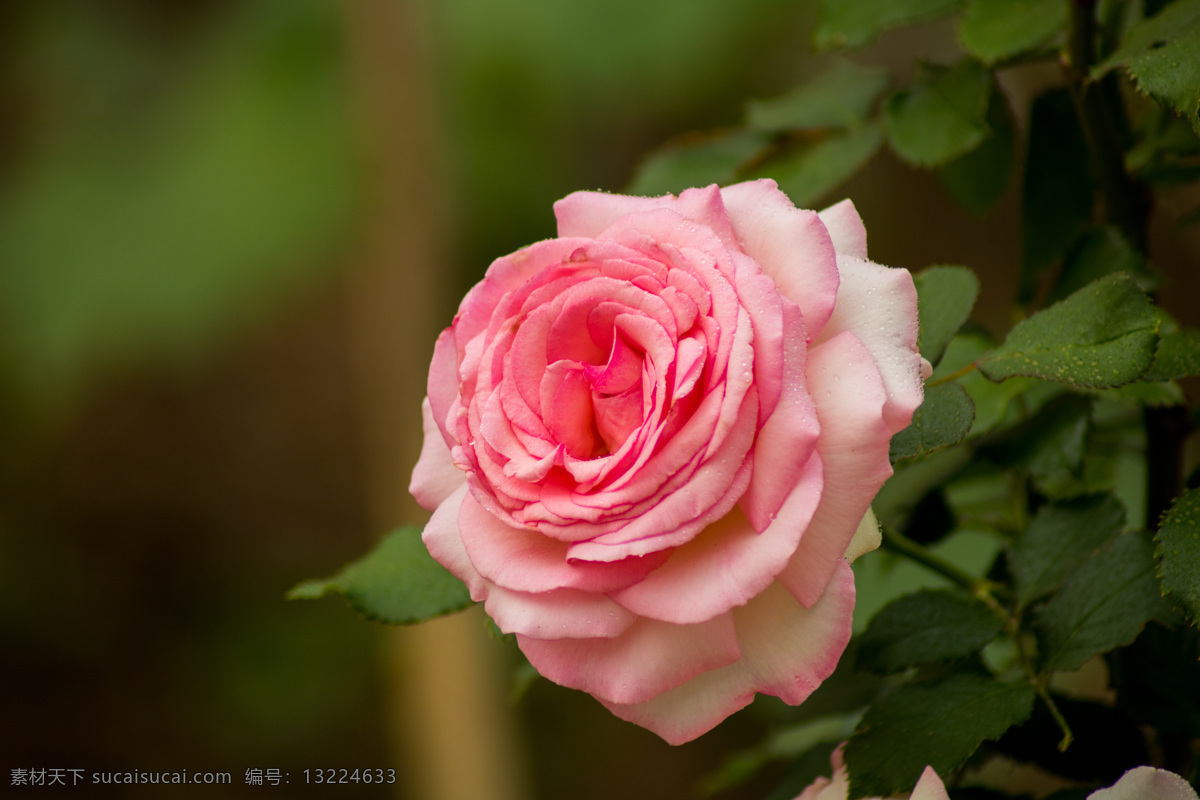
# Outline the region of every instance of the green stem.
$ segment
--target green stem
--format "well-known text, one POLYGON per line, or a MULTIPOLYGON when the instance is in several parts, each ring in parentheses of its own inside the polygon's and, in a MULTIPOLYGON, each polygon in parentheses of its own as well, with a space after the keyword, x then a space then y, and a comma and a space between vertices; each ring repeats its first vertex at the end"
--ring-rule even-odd
POLYGON ((1007 596, 1007 589, 985 578, 975 577, 961 568, 901 534, 892 530, 885 526, 881 526, 883 549, 903 556, 922 565, 972 593, 986 602, 996 610, 1003 611, 994 598, 998 596, 1007 596))
POLYGON ((934 387, 965 376, 969 374, 977 369, 977 362, 972 362, 952 373, 929 381, 925 385, 926 389, 934 387))
POLYGON ((1065 752, 1073 742, 1073 733, 1068 723, 1047 689, 1047 679, 1037 675, 1021 641, 1018 618, 1014 616, 1009 619, 1009 632, 1014 642, 1022 668, 1038 696, 1044 703, 1062 734, 1058 747, 1060 752, 1065 752))
POLYGON ((1125 169, 1119 122, 1123 118, 1121 109, 1113 107, 1112 94, 1090 78, 1089 73, 1095 61, 1095 41, 1096 37, 1095 0, 1071 0, 1066 59, 1066 75, 1103 201, 1105 220, 1119 229, 1135 248, 1142 252, 1146 250, 1146 225, 1150 209, 1149 198, 1145 188, 1131 179, 1125 169))

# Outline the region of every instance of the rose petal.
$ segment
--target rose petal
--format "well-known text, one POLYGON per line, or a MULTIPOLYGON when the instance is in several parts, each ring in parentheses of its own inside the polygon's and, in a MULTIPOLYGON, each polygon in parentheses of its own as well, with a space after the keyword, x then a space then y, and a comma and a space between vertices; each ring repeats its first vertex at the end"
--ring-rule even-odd
POLYGON ((806 607, 817 600, 851 542, 876 493, 892 472, 888 455, 891 434, 882 416, 886 397, 878 368, 863 344, 848 331, 809 351, 808 382, 822 428, 817 450, 824 462, 825 482, 819 506, 789 566, 779 577, 806 607))
POLYGON ((1169 771, 1146 766, 1141 766, 1127 771, 1113 786, 1093 792, 1087 800, 1178 800, 1197 800, 1197 793, 1183 778, 1169 771))
POLYGON ((424 436, 421 454, 413 471, 409 490, 420 506, 432 512, 455 491, 465 485, 465 475, 454 463, 449 450, 433 418, 429 399, 425 398, 422 403, 424 436))
POLYGON ((743 658, 725 667, 707 672, 680 686, 641 703, 620 703, 600 697, 602 703, 617 716, 652 730, 671 744, 680 744, 697 738, 752 701, 756 692, 776 695, 792 706, 801 702, 832 672, 849 640, 854 599, 853 573, 843 560, 819 601, 807 609, 798 604, 784 588, 775 583, 746 606, 732 611, 743 658))
POLYGON ((832 313, 839 286, 839 277, 834 247, 829 235, 817 214, 812 211, 797 209, 772 180, 765 179, 732 185, 721 191, 736 236, 744 252, 756 260, 779 287, 781 293, 799 306, 804 316, 806 332, 810 340, 820 333, 832 313))
POLYGON ((530 593, 546 592, 562 588, 568 588, 601 593, 621 589, 643 579, 666 561, 666 553, 614 562, 586 562, 567 559, 568 544, 548 538, 533 530, 512 527, 481 507, 472 495, 468 495, 462 502, 459 514, 460 538, 473 567, 484 579, 509 589, 530 593))
POLYGON ((837 252, 863 260, 867 259, 867 231, 852 201, 848 198, 821 211, 818 215, 830 235, 834 247, 837 252))
POLYGON ((821 494, 822 474, 820 457, 809 458, 804 475, 788 497, 771 525, 759 534, 736 506, 723 518, 705 528, 696 538, 672 551, 666 563, 642 580, 612 594, 614 600, 641 616, 682 624, 700 622, 746 604, 767 587, 788 563, 817 506, 821 494))
POLYGON ((541 593, 528 593, 510 590, 500 586, 488 585, 486 593, 485 610, 502 632, 530 638, 553 640, 573 637, 577 640, 587 637, 611 638, 621 635, 636 621, 636 616, 602 594, 565 588, 541 593))
POLYGON ((922 360, 916 348, 917 334, 917 296, 911 275, 906 270, 889 268, 848 256, 839 256, 837 261, 842 281, 833 315, 825 329, 814 343, 815 347, 846 331, 852 331, 866 346, 882 374, 887 397, 884 415, 893 434, 907 427, 915 410, 923 401, 922 360))
POLYGON ((648 700, 710 671, 736 662, 740 654, 732 616, 723 615, 706 622, 683 626, 638 618, 623 634, 613 638, 538 640, 518 634, 519 647, 540 674, 559 684, 585 691, 604 701, 619 703, 636 703, 648 700))

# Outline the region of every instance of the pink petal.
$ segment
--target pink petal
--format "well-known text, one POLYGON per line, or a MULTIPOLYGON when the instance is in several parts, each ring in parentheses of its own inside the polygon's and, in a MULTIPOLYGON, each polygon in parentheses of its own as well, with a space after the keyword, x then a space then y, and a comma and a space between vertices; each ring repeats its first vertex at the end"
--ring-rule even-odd
POLYGON ((806 385, 806 369, 807 355, 804 343, 802 321, 796 306, 788 301, 781 310, 784 321, 782 368, 777 379, 780 387, 777 404, 756 435, 751 484, 739 503, 756 530, 764 530, 798 481, 816 444, 820 427, 815 407, 806 385))
POLYGON ((424 436, 421 454, 413 471, 409 491, 423 508, 432 512, 456 490, 465 484, 465 474, 454 464, 449 450, 433 418, 429 399, 425 398, 422 405, 424 436))
POLYGON ((1128 771, 1111 787, 1094 792, 1088 796, 1088 800, 1167 800, 1197 800, 1197 793, 1183 778, 1169 771, 1142 765, 1128 771))
POLYGON ((669 195, 653 198, 634 197, 595 192, 576 192, 553 204, 560 236, 599 237, 612 225, 624 216, 664 208, 670 209, 684 217, 707 226, 732 245, 733 237, 718 188, 713 186, 685 190, 678 198, 669 195))
POLYGON ((540 674, 561 685, 583 690, 604 701, 618 703, 639 703, 686 683, 699 675, 736 662, 740 654, 732 616, 724 615, 700 624, 683 626, 642 619, 637 620, 622 634, 614 638, 540 640, 518 634, 518 645, 540 674))
POLYGON ((619 636, 637 620, 635 616, 602 594, 572 589, 560 589, 539 593, 529 593, 511 590, 491 584, 487 591, 485 610, 501 631, 536 640, 580 639, 593 637, 608 638, 619 636))
POLYGON ((733 611, 742 657, 731 665, 701 674, 677 688, 640 703, 623 704, 601 697, 601 702, 617 716, 652 730, 671 744, 680 744, 697 738, 752 701, 756 692, 776 695, 792 706, 801 702, 832 673, 849 640, 854 599, 853 573, 843 560, 818 603, 807 609, 800 605, 780 585, 773 585, 747 605, 733 611))
POLYGON ((849 331, 809 351, 808 384, 822 428, 817 450, 824 462, 825 482, 820 504, 788 568, 780 575, 780 579, 805 606, 816 602, 843 557, 874 496, 892 471, 889 458, 890 431, 882 415, 886 399, 879 370, 865 346, 849 331))
POLYGON ((949 800, 949 796, 942 781, 934 769, 928 765, 924 770, 910 797, 910 800, 949 800))
POLYGON ((839 279, 833 244, 825 227, 814 211, 796 209, 773 181, 765 179, 733 185, 721 191, 735 234, 745 253, 754 258, 777 284, 781 293, 798 305, 803 313, 807 335, 811 339, 820 333, 830 316, 838 293, 839 279))
POLYGON ((434 559, 467 585, 473 600, 479 601, 486 596, 486 583, 471 563, 463 546, 459 529, 459 514, 463 501, 468 495, 468 486, 464 484, 445 500, 432 515, 422 534, 422 540, 434 559))
POLYGON ((808 461, 807 470, 769 527, 759 534, 736 506, 729 514, 706 528, 691 541, 673 550, 668 561, 644 579, 612 594, 613 599, 640 616, 681 624, 701 622, 745 604, 764 590, 788 563, 819 501, 822 483, 820 458, 815 456, 808 461))
POLYGON ((547 538, 536 531, 511 526, 481 507, 472 495, 468 495, 462 502, 458 520, 462 544, 475 570, 488 581, 512 590, 530 593, 546 592, 562 588, 568 588, 600 593, 621 589, 642 580, 666 560, 666 554, 606 563, 586 562, 567 559, 568 543, 547 538))
POLYGON ((852 331, 864 344, 879 367, 888 399, 883 413, 893 434, 909 425, 913 413, 923 400, 922 360, 916 348, 917 326, 917 297, 911 275, 905 270, 885 267, 848 256, 839 256, 837 261, 842 281, 833 315, 815 345, 825 342, 845 331, 852 331))
POLYGON ((819 212, 819 217, 829 233, 836 251, 863 260, 867 259, 867 231, 851 199, 845 199, 819 212))

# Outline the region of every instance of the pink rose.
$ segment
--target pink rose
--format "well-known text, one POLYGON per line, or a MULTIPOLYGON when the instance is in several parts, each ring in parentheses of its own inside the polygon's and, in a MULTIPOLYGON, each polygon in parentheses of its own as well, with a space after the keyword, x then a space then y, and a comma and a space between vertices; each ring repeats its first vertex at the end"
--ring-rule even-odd
POLYGON ((501 629, 515 634, 528 660, 550 680, 591 693, 613 712, 677 743, 694 739, 763 692, 797 705, 832 672, 849 638, 855 586, 846 558, 878 545, 873 521, 847 553, 875 494, 890 472, 888 445, 922 400, 922 360, 916 351, 916 296, 910 273, 867 262, 865 228, 848 200, 820 213, 796 209, 770 180, 650 199, 580 191, 555 204, 560 238, 539 242, 494 262, 437 341, 428 381, 424 446, 410 490, 433 515, 423 535, 431 554, 466 584, 501 629))
MULTIPOLYGON (((795 800, 847 800, 849 788, 849 780, 842 756, 843 747, 839 746, 832 756, 833 773, 832 778, 819 778, 806 788, 795 800)), ((905 800, 949 800, 949 796, 941 779, 931 767, 926 766, 912 792, 905 800)), ((864 798, 864 800, 881 800, 881 798, 864 798)))

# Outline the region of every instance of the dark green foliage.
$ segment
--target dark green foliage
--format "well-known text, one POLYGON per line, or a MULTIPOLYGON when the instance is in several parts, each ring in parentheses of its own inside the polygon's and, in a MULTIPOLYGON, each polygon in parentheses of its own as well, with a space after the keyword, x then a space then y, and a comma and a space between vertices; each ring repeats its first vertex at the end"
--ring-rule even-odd
POLYGON ((1004 683, 975 674, 963 673, 933 683, 908 685, 872 704, 846 748, 845 757, 851 779, 849 798, 883 797, 910 792, 927 764, 941 775, 947 775, 963 764, 983 741, 1000 738, 1008 728, 1025 720, 1030 715, 1035 691, 1026 683, 1004 683))
POLYGON ((927 590, 903 596, 882 609, 874 616, 859 642, 857 657, 859 666, 885 673, 897 672, 918 665, 966 657, 979 650, 999 633, 1003 625, 1003 618, 981 601, 963 593, 949 590, 927 590))
POLYGON ((919 319, 918 342, 922 356, 936 366, 950 341, 969 316, 979 292, 979 280, 968 268, 957 266, 933 266, 918 273, 913 277, 918 295, 918 313, 919 319))
POLYGON ((1159 320, 1150 301, 1126 274, 1120 273, 1094 282, 1062 301, 1022 321, 1012 329, 1003 344, 983 357, 979 363, 981 371, 994 381, 1018 375, 1033 376, 1081 387, 1104 388, 1119 386, 1137 379, 1149 368, 1157 345, 1159 320))
POLYGON ((975 61, 965 60, 951 68, 923 64, 913 84, 895 93, 886 104, 884 119, 889 144, 900 157, 917 166, 942 166, 979 146, 991 133, 987 118, 993 88, 991 74, 975 61))
POLYGON ((974 406, 967 392, 955 381, 931 387, 926 390, 924 401, 914 414, 911 424, 891 438, 890 455, 893 461, 923 455, 961 442, 970 431, 974 418, 974 406))
POLYGON ((1070 575, 1061 588, 1035 615, 1034 625, 1038 638, 1042 669, 1046 671, 1078 669, 1089 658, 1133 641, 1148 621, 1164 611, 1165 604, 1155 572, 1152 544, 1143 532, 1135 531, 1122 535, 1089 559, 1070 575))
POLYGON ((1089 495, 1041 507, 1009 551, 1008 566, 1013 577, 1019 603, 1026 605, 1055 590, 1066 577, 1123 530, 1125 523, 1125 512, 1117 500, 1109 495, 1089 495))
POLYGON ((1200 490, 1192 490, 1181 496, 1162 519, 1156 538, 1157 546, 1156 555, 1159 561, 1158 572, 1164 589, 1173 599, 1182 604, 1193 621, 1200 622, 1200 490))

